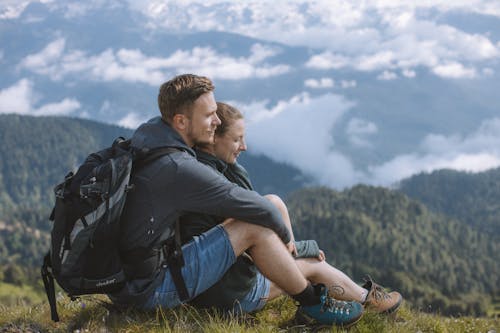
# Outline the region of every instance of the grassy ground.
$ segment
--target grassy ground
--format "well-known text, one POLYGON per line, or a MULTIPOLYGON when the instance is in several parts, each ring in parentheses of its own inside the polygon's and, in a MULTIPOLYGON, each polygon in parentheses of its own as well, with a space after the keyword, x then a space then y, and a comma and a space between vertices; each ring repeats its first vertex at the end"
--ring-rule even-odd
MULTIPOLYGON (((200 310, 187 306, 172 310, 161 310, 151 313, 144 313, 133 311, 119 312, 108 306, 105 298, 93 296, 71 301, 65 297, 58 301, 58 308, 61 320, 58 324, 51 321, 49 308, 46 302, 35 305, 19 304, 10 306, 0 305, 0 332, 128 332, 132 333, 153 332, 212 332, 216 333, 237 332, 311 332, 313 328, 297 325, 293 321, 295 306, 289 298, 281 298, 268 304, 263 310, 256 314, 238 318, 225 316, 217 312, 200 310)), ((419 312, 404 305, 396 315, 386 316, 367 312, 359 322, 348 331, 361 333, 374 332, 402 333, 409 332, 413 333, 420 332, 454 333, 467 332, 500 333, 500 318, 478 318, 466 317, 450 318, 419 312)), ((322 332, 348 332, 343 329, 334 327, 320 330, 322 332)))

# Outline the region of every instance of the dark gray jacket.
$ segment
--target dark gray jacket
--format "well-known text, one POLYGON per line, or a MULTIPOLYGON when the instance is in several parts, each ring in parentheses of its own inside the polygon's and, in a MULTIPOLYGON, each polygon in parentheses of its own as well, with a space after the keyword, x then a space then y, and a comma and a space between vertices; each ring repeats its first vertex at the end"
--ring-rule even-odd
MULTIPOLYGON (((253 191, 246 190, 230 182, 223 176, 211 168, 197 161, 194 151, 184 143, 180 135, 157 116, 143 124, 137 129, 132 138, 132 146, 140 148, 176 147, 182 151, 171 153, 158 159, 144 167, 133 176, 131 182, 136 186, 128 195, 122 218, 122 229, 120 249, 125 254, 158 247, 161 243, 172 235, 175 221, 181 215, 190 212, 235 218, 246 222, 260 225, 274 230, 284 243, 289 243, 290 234, 277 209, 265 198, 253 191)), ((111 297, 116 303, 141 304, 152 294, 163 278, 165 272, 160 269, 151 276, 141 279, 132 279, 122 291, 111 297)))

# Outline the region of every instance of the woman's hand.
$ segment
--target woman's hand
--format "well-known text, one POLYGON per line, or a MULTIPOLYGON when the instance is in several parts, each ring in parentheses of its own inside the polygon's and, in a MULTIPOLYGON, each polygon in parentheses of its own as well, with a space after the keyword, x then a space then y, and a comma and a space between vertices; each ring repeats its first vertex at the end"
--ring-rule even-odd
POLYGON ((320 248, 319 253, 318 258, 317 256, 318 261, 324 261, 326 258, 324 251, 323 252, 320 248))
POLYGON ((295 245, 295 241, 293 239, 287 244, 286 245, 287 249, 290 254, 295 257, 297 254, 297 250, 295 245))

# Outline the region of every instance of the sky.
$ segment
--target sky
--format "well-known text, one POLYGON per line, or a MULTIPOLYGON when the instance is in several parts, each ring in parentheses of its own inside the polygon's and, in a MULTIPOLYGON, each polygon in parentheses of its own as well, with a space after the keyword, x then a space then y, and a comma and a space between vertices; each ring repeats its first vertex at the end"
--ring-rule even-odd
MULTIPOLYGON (((183 34, 213 31, 227 32, 256 39, 245 53, 228 51, 207 43, 161 52, 139 47, 112 45, 96 50, 88 50, 69 38, 62 29, 52 29, 53 33, 42 37, 38 47, 19 57, 12 67, 13 79, 0 85, 0 112, 39 115, 65 115, 81 117, 96 117, 80 96, 71 93, 50 96, 38 82, 40 77, 69 88, 78 81, 111 85, 117 84, 136 85, 152 91, 175 74, 189 72, 206 75, 225 86, 248 81, 265 83, 285 77, 292 77, 299 71, 306 74, 299 87, 271 102, 266 94, 230 100, 245 113, 248 122, 247 135, 251 153, 267 155, 277 161, 291 164, 317 180, 320 184, 340 188, 360 183, 388 186, 415 173, 445 168, 477 172, 500 166, 500 114, 479 115, 470 129, 455 128, 450 132, 430 128, 406 151, 400 151, 382 160, 375 158, 362 165, 356 162, 332 135, 332 131, 340 131, 352 152, 376 155, 383 147, 376 143, 388 130, 373 116, 354 111, 362 102, 361 97, 351 93, 362 86, 364 77, 371 76, 382 85, 393 82, 416 82, 425 74, 451 85, 474 83, 497 82, 500 56, 500 1, 477 0, 431 1, 374 1, 214 1, 162 1, 154 0, 138 1, 94 0, 82 2, 41 0, 50 12, 57 13, 67 21, 90 20, 95 11, 121 9, 136 15, 144 40, 160 31, 183 34), (307 50, 300 63, 287 59, 285 47, 307 50)), ((119 115, 112 114, 117 102, 110 98, 101 102, 98 115, 104 121, 134 128, 153 114, 123 108, 119 115)), ((28 5, 37 1, 1 0, 0 5, 0 21, 27 24, 45 19, 38 16, 22 16, 28 5)), ((6 62, 10 51, 0 43, 0 63, 6 62)))

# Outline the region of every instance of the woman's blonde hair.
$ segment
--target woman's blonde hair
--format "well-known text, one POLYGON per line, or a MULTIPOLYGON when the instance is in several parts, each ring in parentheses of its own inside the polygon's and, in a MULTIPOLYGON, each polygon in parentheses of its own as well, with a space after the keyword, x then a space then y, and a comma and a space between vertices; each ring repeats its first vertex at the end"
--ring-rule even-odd
POLYGON ((221 123, 216 129, 215 134, 220 137, 226 133, 229 126, 231 126, 236 120, 244 118, 242 113, 234 107, 228 104, 221 102, 217 102, 217 115, 221 121, 221 123))

